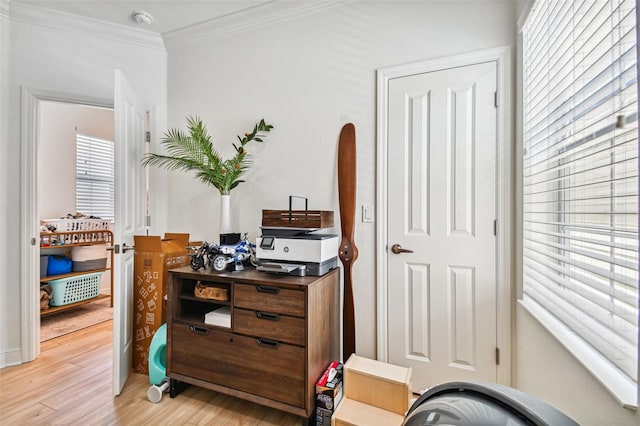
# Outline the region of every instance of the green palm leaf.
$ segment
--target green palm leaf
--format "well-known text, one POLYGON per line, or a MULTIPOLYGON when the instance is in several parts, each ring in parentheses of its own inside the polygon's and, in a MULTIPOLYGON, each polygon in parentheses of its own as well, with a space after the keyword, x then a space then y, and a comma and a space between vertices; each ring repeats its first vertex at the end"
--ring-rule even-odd
POLYGON ((232 144, 236 152, 234 158, 222 161, 219 154, 215 149, 206 128, 201 119, 196 116, 190 116, 186 118, 188 133, 178 129, 169 129, 161 140, 161 144, 166 154, 147 153, 143 158, 142 166, 147 167, 151 166, 158 167, 171 171, 193 172, 200 181, 218 189, 221 194, 227 194, 244 181, 239 179, 252 163, 246 152, 245 145, 252 140, 262 143, 264 136, 274 127, 261 120, 256 124, 251 132, 247 132, 244 137, 237 136, 241 145, 232 144))

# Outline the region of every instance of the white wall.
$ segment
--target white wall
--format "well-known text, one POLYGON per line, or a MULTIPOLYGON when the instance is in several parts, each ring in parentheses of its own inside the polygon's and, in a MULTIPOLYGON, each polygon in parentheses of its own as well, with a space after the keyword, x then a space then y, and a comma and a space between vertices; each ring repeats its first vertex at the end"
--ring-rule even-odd
POLYGON ((166 116, 166 53, 160 41, 158 49, 149 43, 138 43, 135 37, 114 37, 97 24, 81 20, 77 29, 67 30, 68 18, 63 19, 63 25, 48 25, 57 18, 54 14, 33 14, 12 3, 9 14, 6 2, 2 1, 3 8, 1 57, 3 62, 1 78, 2 96, 2 112, 0 126, 0 156, 2 211, 7 219, 0 221, 2 240, 0 247, 0 258, 3 266, 0 270, 0 367, 21 362, 21 318, 20 245, 23 240, 18 222, 23 216, 21 209, 20 178, 22 172, 20 162, 21 131, 20 92, 23 87, 52 93, 113 102, 114 68, 121 69, 138 92, 142 102, 150 106, 156 106, 155 121, 157 128, 164 128, 166 116))
POLYGON ((77 104, 46 101, 41 101, 39 105, 38 148, 38 203, 39 219, 55 219, 76 211, 76 139, 77 133, 107 140, 114 140, 114 123, 113 110, 77 104))
POLYGON ((513 386, 523 391, 548 402, 567 414, 583 426, 599 426, 603 425, 614 426, 640 425, 640 416, 638 412, 622 408, 611 396, 573 356, 522 307, 518 306, 516 310, 516 334, 517 338, 515 363, 517 372, 513 386))
MULTIPOLYGON (((376 173, 376 70, 383 67, 508 45, 515 45, 515 2, 450 1, 446 2, 382 1, 378 2, 356 2, 249 31, 169 49, 168 121, 170 126, 184 127, 184 116, 197 113, 205 120, 216 142, 226 153, 235 137, 263 117, 275 127, 265 144, 248 148, 255 162, 247 176, 247 181, 232 192, 232 206, 242 230, 254 237, 258 235, 262 209, 287 209, 287 195, 300 195, 310 198, 310 208, 335 211, 339 226, 337 190, 337 141, 342 124, 353 122, 356 126, 358 167, 357 204, 374 206, 376 173)), ((376 357, 375 223, 361 223, 359 207, 355 238, 360 254, 354 265, 354 293, 356 304, 357 352, 365 356, 376 357)), ((172 230, 188 232, 196 239, 217 240, 219 195, 189 175, 173 172, 169 187, 172 205, 181 207, 168 210, 172 230)))
MULTIPOLYGON (((6 236, 6 232, 10 225, 9 207, 9 188, 11 184, 11 176, 15 184, 16 175, 11 175, 5 164, 9 156, 9 142, 8 120, 9 102, 8 98, 9 74, 9 32, 10 22, 8 16, 8 1, 0 0, 0 164, 3 164, 0 168, 0 231, 6 236)), ((6 238, 0 241, 0 369, 4 364, 6 348, 16 344, 16 340, 9 342, 7 317, 3 315, 8 309, 8 290, 4 284, 8 281, 8 255, 11 248, 6 238)), ((16 281, 16 274, 12 278, 16 281)), ((13 214, 17 213, 14 208, 13 214)))

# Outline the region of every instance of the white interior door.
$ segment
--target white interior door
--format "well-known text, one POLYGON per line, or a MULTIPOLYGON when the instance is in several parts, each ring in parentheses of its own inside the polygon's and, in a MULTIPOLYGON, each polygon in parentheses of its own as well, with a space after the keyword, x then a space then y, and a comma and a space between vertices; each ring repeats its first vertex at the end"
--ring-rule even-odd
POLYGON ((141 164, 145 146, 145 136, 146 112, 121 71, 116 69, 114 89, 115 153, 115 214, 116 220, 114 230, 114 263, 113 267, 114 281, 113 385, 114 395, 119 395, 127 379, 132 366, 133 332, 132 317, 133 313, 134 243, 134 235, 144 235, 146 231, 144 206, 145 194, 144 170, 141 164))
POLYGON ((496 217, 496 192, 497 118, 495 103, 497 64, 493 61, 396 78, 389 81, 388 104, 388 209, 387 224, 388 258, 387 271, 389 363, 413 367, 414 391, 452 380, 475 380, 496 381, 497 301, 495 221, 496 217), (395 253, 391 250, 394 244, 412 251, 395 253))

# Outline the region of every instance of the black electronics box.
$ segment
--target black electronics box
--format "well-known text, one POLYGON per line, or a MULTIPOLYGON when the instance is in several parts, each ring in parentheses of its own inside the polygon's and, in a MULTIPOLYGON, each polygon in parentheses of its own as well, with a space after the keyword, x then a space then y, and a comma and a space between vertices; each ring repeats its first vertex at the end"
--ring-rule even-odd
POLYGON ((239 233, 227 233, 223 234, 220 234, 220 245, 233 245, 238 244, 241 240, 241 234, 239 233))

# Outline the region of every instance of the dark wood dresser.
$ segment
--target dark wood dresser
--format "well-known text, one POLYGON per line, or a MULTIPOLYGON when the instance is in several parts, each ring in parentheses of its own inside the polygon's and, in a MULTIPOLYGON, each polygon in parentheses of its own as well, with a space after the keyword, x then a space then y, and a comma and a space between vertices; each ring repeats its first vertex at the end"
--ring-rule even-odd
POLYGON ((205 268, 194 272, 189 266, 169 271, 167 355, 167 374, 171 380, 171 397, 176 397, 183 383, 200 386, 294 414, 308 419, 314 415, 315 383, 332 360, 339 360, 340 351, 339 330, 339 270, 335 269, 321 277, 298 277, 268 274, 251 269, 234 272, 216 272, 205 268), (205 316, 212 311, 223 312, 213 324, 205 323, 205 316), (203 298, 203 288, 206 295, 214 298, 203 298))

